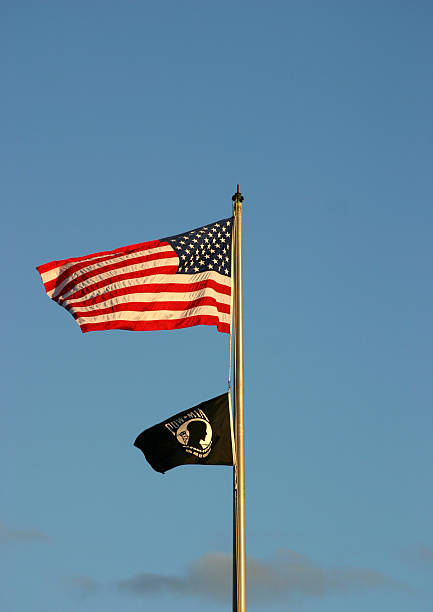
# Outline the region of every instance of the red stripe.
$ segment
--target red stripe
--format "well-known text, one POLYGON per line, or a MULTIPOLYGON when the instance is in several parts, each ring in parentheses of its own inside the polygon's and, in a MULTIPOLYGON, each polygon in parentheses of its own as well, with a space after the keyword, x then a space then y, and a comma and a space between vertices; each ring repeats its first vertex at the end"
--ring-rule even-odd
POLYGON ((78 290, 66 298, 58 297, 53 297, 52 299, 62 305, 65 300, 75 299, 83 297, 96 290, 101 289, 113 283, 134 278, 139 278, 151 276, 159 274, 175 274, 178 266, 162 266, 158 268, 147 269, 133 272, 130 272, 118 275, 114 275, 108 278, 78 290))
POLYGON ((76 298, 76 296, 69 297, 62 301, 62 305, 68 309, 75 307, 81 308, 117 298, 127 294, 140 293, 159 293, 163 292, 178 293, 187 293, 201 290, 211 288, 220 293, 226 295, 231 295, 231 290, 230 286, 221 284, 212 279, 203 279, 193 283, 154 283, 150 282, 146 284, 137 285, 133 285, 110 291, 101 294, 80 302, 69 302, 72 297, 76 298))
POLYGON ((165 246, 169 244, 168 242, 162 242, 159 240, 153 240, 153 241, 138 243, 114 249, 110 251, 97 252, 79 257, 52 261, 36 267, 40 274, 73 262, 85 261, 87 259, 104 255, 111 256, 118 254, 125 254, 140 250, 156 248, 160 246, 165 246))
POLYGON ((82 332, 110 330, 116 329, 132 331, 167 330, 175 329, 179 329, 199 325, 216 325, 219 332, 230 333, 230 325, 224 322, 220 322, 217 316, 203 315, 174 320, 148 321, 117 321, 101 323, 85 324, 80 326, 82 332))
POLYGON ((109 307, 87 311, 74 311, 69 309, 74 318, 102 316, 108 314, 116 312, 133 311, 141 312, 160 311, 177 311, 182 312, 200 306, 211 306, 216 308, 218 312, 230 314, 230 305, 221 303, 212 297, 203 297, 195 300, 182 302, 165 301, 155 302, 133 302, 116 304, 109 307))
MULTIPOLYGON (((134 257, 126 260, 122 259, 113 263, 102 266, 77 276, 64 286, 61 291, 56 297, 63 295, 80 283, 93 277, 114 270, 125 267, 168 258, 177 258, 176 254, 172 249, 169 251, 134 257)), ((70 268, 51 281, 48 281, 45 286, 47 292, 61 285, 64 280, 75 272, 83 268, 81 265, 75 265, 70 268)))

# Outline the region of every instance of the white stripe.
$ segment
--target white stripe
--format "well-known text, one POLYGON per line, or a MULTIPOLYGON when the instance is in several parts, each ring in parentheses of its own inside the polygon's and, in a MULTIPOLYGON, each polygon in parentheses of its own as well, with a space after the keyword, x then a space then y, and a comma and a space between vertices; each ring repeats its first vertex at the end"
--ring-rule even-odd
POLYGON ((95 290, 80 298, 70 300, 61 298, 61 305, 67 305, 69 300, 73 303, 80 302, 95 298, 100 295, 103 295, 109 291, 119 290, 126 287, 149 285, 153 284, 158 285, 170 283, 171 284, 191 284, 209 280, 209 279, 227 287, 231 288, 231 278, 211 270, 205 272, 197 273, 193 275, 183 274, 158 274, 147 277, 142 277, 134 279, 126 279, 122 281, 115 282, 115 277, 113 280, 114 282, 99 289, 95 290))
POLYGON ((116 279, 117 276, 124 273, 136 272, 138 273, 144 270, 150 270, 168 266, 177 266, 179 262, 178 257, 170 257, 166 259, 159 259, 137 264, 127 265, 99 274, 94 275, 79 283, 79 277, 85 272, 80 270, 80 273, 67 278, 62 284, 58 286, 55 290, 48 292, 49 297, 55 298, 60 294, 65 286, 75 278, 78 282, 61 298, 65 299, 77 291, 95 283, 112 278, 116 279))
POLYGON ((220 322, 230 324, 230 314, 218 312, 217 308, 210 306, 199 306, 182 312, 176 311, 147 311, 143 312, 127 311, 110 313, 93 317, 81 317, 76 320, 79 325, 117 321, 150 321, 180 319, 202 315, 217 316, 220 322))
POLYGON ((215 298, 217 302, 222 304, 231 305, 231 295, 222 294, 212 288, 208 287, 197 291, 185 293, 162 292, 160 293, 147 293, 127 294, 110 299, 102 302, 87 306, 81 307, 78 305, 72 307, 71 311, 89 312, 125 303, 141 303, 164 302, 190 302, 194 300, 206 297, 211 297, 215 298))
POLYGON ((144 255, 149 255, 163 251, 171 252, 172 250, 171 245, 166 245, 166 246, 140 250, 127 253, 113 253, 111 256, 107 255, 100 255, 77 261, 61 265, 41 274, 42 280, 44 284, 56 278, 75 265, 86 264, 92 262, 100 262, 91 267, 91 265, 72 274, 69 278, 72 279, 75 274, 80 274, 85 270, 86 270, 113 263, 118 259, 126 259, 134 257, 138 257, 144 255))
MULTIPOLYGON (((88 262, 101 260, 108 255, 99 255, 97 256, 89 257, 85 257, 82 259, 77 259, 76 261, 64 263, 49 270, 41 273, 41 277, 44 284, 58 277, 62 273, 66 271, 74 265, 87 264, 88 262)), ((115 255, 113 253, 113 258, 115 255)))

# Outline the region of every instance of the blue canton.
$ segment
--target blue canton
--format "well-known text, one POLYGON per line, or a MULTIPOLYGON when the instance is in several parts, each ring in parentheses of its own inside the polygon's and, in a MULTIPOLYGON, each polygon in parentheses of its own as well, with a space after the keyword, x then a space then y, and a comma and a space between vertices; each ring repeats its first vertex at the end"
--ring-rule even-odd
POLYGON ((177 273, 184 274, 195 274, 200 272, 215 271, 225 276, 231 277, 231 251, 233 218, 228 218, 203 227, 198 228, 182 234, 162 239, 163 241, 167 241, 175 251, 179 258, 179 264, 177 273))

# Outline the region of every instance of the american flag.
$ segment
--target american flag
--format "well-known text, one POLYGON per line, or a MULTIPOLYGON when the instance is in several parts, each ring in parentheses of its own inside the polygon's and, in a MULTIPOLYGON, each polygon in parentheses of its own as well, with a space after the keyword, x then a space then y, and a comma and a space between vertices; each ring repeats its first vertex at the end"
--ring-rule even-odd
POLYGON ((175 329, 198 325, 216 325, 220 332, 230 333, 231 315, 231 258, 233 218, 228 218, 178 235, 79 257, 50 262, 37 267, 48 296, 69 311, 75 319, 83 332, 114 329, 139 331, 175 329))

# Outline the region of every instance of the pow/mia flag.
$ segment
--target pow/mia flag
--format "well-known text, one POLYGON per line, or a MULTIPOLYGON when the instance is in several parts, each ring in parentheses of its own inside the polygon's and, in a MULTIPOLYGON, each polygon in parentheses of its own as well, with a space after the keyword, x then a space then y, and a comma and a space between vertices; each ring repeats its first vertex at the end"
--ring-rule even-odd
POLYGON ((201 403, 190 409, 177 414, 166 420, 142 432, 135 441, 133 445, 141 450, 154 470, 163 473, 177 466, 185 464, 196 464, 233 465, 231 426, 228 392, 217 397, 201 403))

